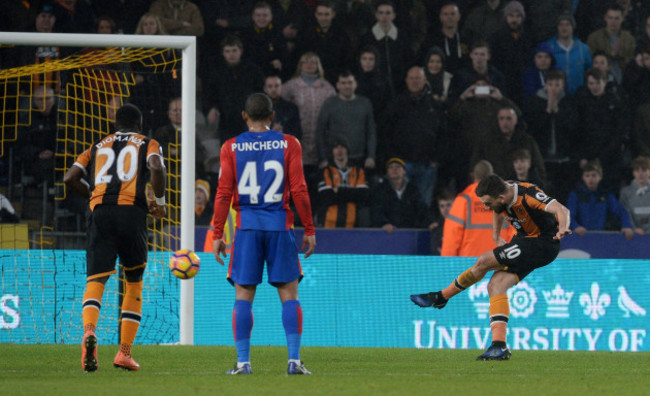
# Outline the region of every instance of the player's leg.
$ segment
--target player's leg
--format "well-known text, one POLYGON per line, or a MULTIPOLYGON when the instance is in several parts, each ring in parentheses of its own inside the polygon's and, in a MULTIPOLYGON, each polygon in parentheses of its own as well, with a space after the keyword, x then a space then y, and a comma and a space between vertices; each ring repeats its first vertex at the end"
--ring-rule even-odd
POLYGON ((125 289, 121 307, 121 313, 120 348, 115 357, 113 363, 115 367, 133 371, 139 370, 140 366, 132 357, 132 347, 139 329, 142 313, 143 276, 148 258, 147 240, 146 213, 143 209, 133 206, 119 206, 114 208, 117 233, 119 238, 118 249, 118 254, 123 267, 126 280, 125 289))
POLYGON ((263 231, 255 230, 238 230, 233 245, 230 261, 228 279, 235 287, 235 300, 232 317, 234 338, 237 351, 237 362, 234 368, 228 371, 227 375, 252 374, 250 360, 250 342, 253 323, 253 315, 252 308, 257 286, 262 280, 264 264, 263 231))
POLYGON ((91 213, 86 244, 87 283, 82 302, 82 314, 84 333, 82 340, 82 354, 81 359, 83 371, 92 372, 98 370, 97 352, 98 344, 96 334, 96 328, 98 323, 105 284, 111 274, 116 273, 115 264, 117 256, 110 219, 110 215, 103 207, 99 206, 91 213))
POLYGON ((417 305, 423 307, 434 307, 440 309, 444 307, 449 299, 482 279, 488 271, 502 269, 503 267, 497 260, 493 251, 487 251, 480 256, 476 261, 474 265, 462 273, 447 287, 441 291, 422 294, 411 295, 411 300, 417 305))
POLYGON ((301 361, 300 356, 303 316, 302 308, 298 296, 298 285, 303 276, 296 246, 295 237, 293 230, 285 231, 269 232, 266 239, 268 274, 269 282, 278 289, 278 293, 282 304, 282 320, 287 340, 288 354, 288 374, 312 374, 304 366, 301 361))
POLYGON ((492 343, 486 352, 477 358, 479 360, 508 360, 512 354, 506 344, 506 339, 507 325, 509 317, 509 305, 507 293, 508 289, 518 283, 519 279, 515 274, 503 271, 496 271, 492 276, 488 285, 488 291, 490 298, 490 305, 489 309, 490 321, 490 325, 492 333, 492 343))
POLYGON ((300 356, 303 316, 302 308, 298 296, 298 287, 299 281, 297 280, 277 286, 280 299, 282 303, 282 321, 287 341, 288 355, 288 374, 312 374, 304 366, 301 361, 300 356))

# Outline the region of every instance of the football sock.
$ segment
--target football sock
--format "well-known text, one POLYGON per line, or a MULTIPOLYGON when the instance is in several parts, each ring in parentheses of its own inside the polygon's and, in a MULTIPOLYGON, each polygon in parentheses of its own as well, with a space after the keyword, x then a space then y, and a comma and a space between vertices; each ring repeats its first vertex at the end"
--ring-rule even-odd
POLYGON ((142 312, 142 299, 143 281, 138 282, 126 282, 126 288, 125 295, 123 299, 121 317, 121 344, 120 351, 127 356, 131 356, 131 347, 134 341, 139 328, 142 312))
POLYGON ((90 331, 94 332, 98 323, 101 306, 101 301, 105 286, 101 283, 92 281, 87 283, 86 289, 83 297, 82 310, 82 314, 84 329, 85 332, 90 331))
POLYGON ((244 300, 235 300, 232 319, 233 323, 233 331, 237 353, 237 358, 238 362, 250 362, 250 340, 253 324, 252 302, 244 300))
POLYGON ((502 342, 505 347, 507 325, 509 317, 509 304, 507 294, 502 294, 490 298, 489 314, 490 316, 490 325, 492 332, 492 339, 493 343, 502 342))
POLYGON ((484 277, 476 277, 472 274, 471 269, 467 269, 452 282, 449 286, 442 290, 442 294, 445 299, 448 299, 461 292, 467 288, 481 280, 484 277))
POLYGON ((287 300, 282 305, 282 320, 287 340, 288 354, 290 360, 300 360, 300 350, 302 329, 303 315, 302 309, 299 300, 287 300))

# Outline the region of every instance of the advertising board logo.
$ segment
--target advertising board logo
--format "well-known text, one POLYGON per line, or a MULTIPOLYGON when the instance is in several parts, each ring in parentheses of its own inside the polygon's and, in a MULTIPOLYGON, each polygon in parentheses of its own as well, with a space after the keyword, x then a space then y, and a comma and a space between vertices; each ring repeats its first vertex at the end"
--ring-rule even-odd
POLYGON ((624 286, 618 286, 619 296, 617 302, 619 307, 624 313, 623 317, 627 318, 631 317, 631 314, 638 316, 645 316, 647 311, 643 308, 629 296, 624 286))
POLYGON ((548 306, 546 314, 546 317, 551 318, 569 318, 569 304, 575 292, 568 292, 563 289, 560 284, 556 284, 555 288, 551 291, 544 291, 542 292, 548 306))
POLYGON ((4 295, 0 298, 0 329, 14 329, 18 327, 20 323, 19 304, 19 296, 15 295, 8 294, 4 295))
POLYGON ((598 283, 595 282, 591 284, 590 294, 585 293, 581 294, 579 301, 581 306, 584 308, 583 312, 593 320, 597 320, 606 314, 606 308, 610 305, 611 301, 610 295, 606 293, 600 294, 600 287, 598 283))
POLYGON ((510 314, 514 317, 521 317, 525 318, 534 313, 534 307, 537 301, 536 293, 534 289, 529 286, 527 282, 521 282, 507 291, 510 304, 510 314))
MULTIPOLYGON (((489 294, 487 289, 488 281, 483 281, 473 285, 469 288, 468 293, 469 298, 473 303, 476 312, 479 319, 485 319, 488 317, 489 309, 489 294)), ((500 253, 504 254, 503 252, 500 253)))

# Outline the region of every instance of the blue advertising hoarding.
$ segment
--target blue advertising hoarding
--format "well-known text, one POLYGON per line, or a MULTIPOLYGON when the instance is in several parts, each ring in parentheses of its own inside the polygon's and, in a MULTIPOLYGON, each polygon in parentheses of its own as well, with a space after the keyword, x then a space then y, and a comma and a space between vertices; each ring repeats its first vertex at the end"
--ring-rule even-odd
MULTIPOLYGON (((438 290, 446 286, 460 273, 473 264, 474 259, 412 256, 316 254, 301 261, 304 273, 299 293, 304 313, 303 346, 435 348, 485 348, 490 341, 487 286, 488 277, 452 299, 443 310, 423 309, 411 304, 409 294, 438 290)), ((647 260, 559 259, 550 265, 535 271, 509 291, 510 319, 507 340, 512 349, 545 350, 650 351, 649 341, 650 275, 647 260)), ((2 250, 0 254, 2 269, 2 286, 0 290, 0 342, 77 344, 81 336, 81 302, 85 280, 85 253, 78 251, 53 251, 38 258, 35 252, 2 250)), ((235 290, 226 280, 227 267, 218 265, 211 254, 200 253, 201 269, 195 280, 195 343, 201 345, 233 345, 231 321, 235 290)), ((173 343, 178 341, 178 281, 161 265, 150 265, 146 274, 143 319, 136 343, 173 343)), ((274 288, 265 283, 259 286, 253 309, 255 320, 252 336, 253 345, 286 345, 281 319, 281 304, 274 288)), ((100 341, 108 344, 117 343, 115 293, 105 296, 100 323, 100 341)))

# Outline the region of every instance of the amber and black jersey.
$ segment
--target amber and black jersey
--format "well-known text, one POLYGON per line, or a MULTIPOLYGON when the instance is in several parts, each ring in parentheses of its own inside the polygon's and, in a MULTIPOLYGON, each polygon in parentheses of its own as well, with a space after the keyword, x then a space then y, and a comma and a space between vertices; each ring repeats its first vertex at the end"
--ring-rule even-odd
POLYGON ((162 150, 158 142, 141 134, 129 132, 117 132, 107 136, 94 144, 79 156, 74 165, 80 167, 85 172, 91 193, 90 206, 91 211, 98 205, 133 205, 147 209, 146 195, 145 191, 149 173, 147 161, 150 156, 158 154, 163 161, 162 150))
POLYGON ((507 181, 508 184, 514 185, 515 191, 513 200, 506 210, 502 213, 517 231, 516 237, 538 237, 553 238, 558 231, 558 222, 555 215, 546 211, 549 204, 556 200, 546 195, 540 188, 533 184, 528 183, 507 181))

